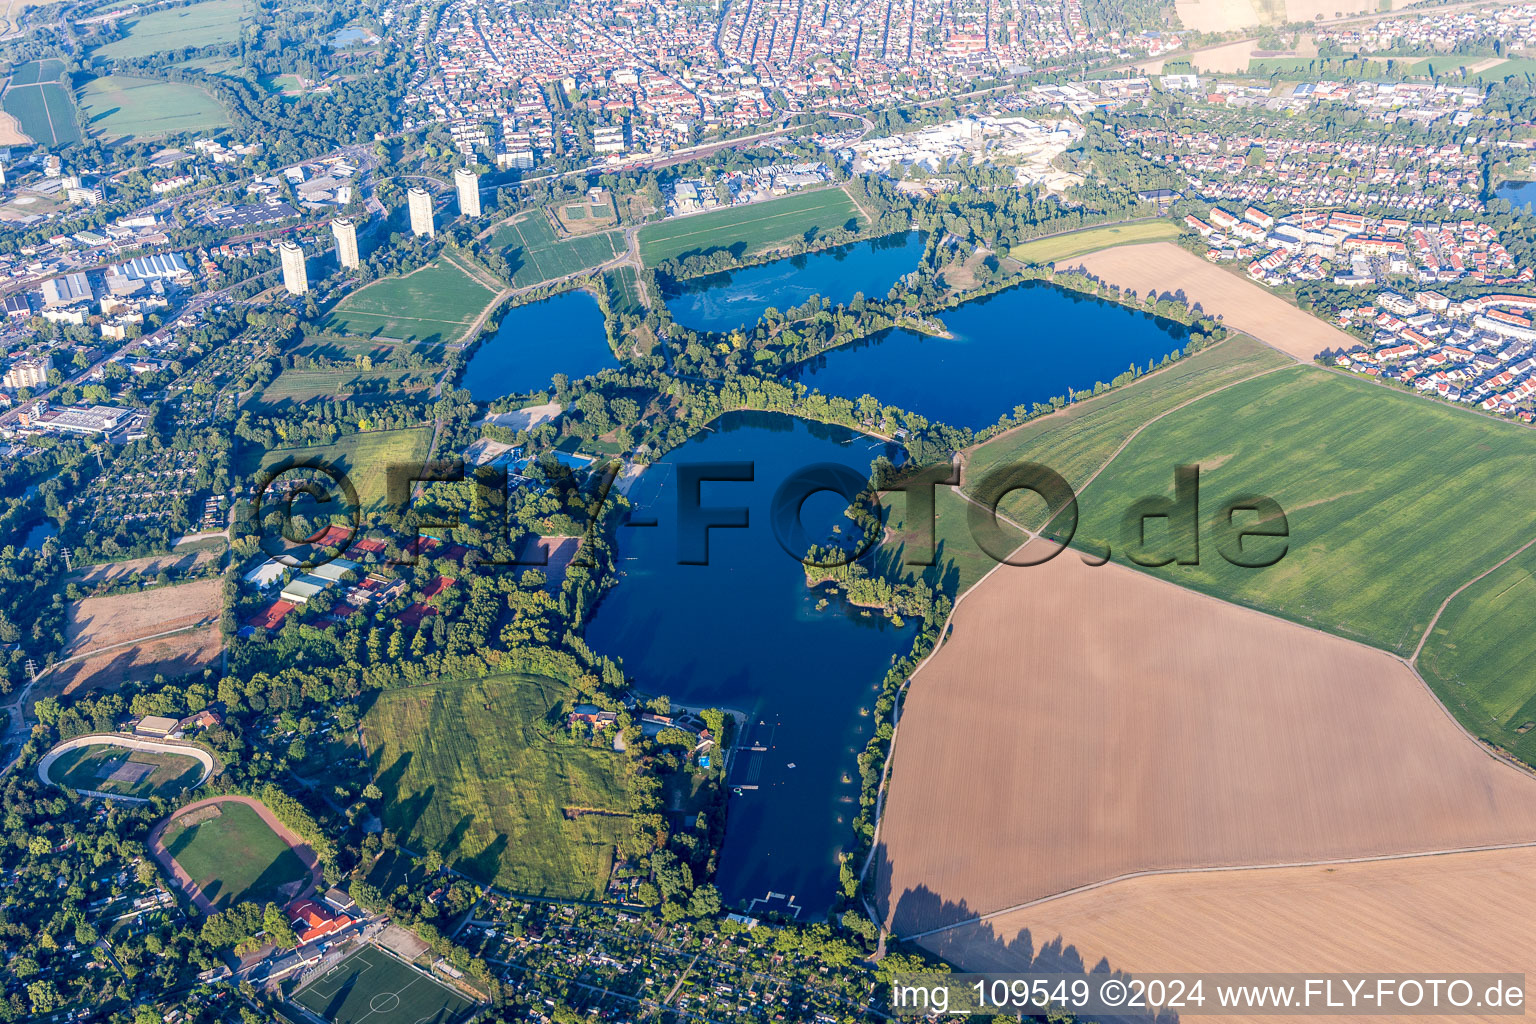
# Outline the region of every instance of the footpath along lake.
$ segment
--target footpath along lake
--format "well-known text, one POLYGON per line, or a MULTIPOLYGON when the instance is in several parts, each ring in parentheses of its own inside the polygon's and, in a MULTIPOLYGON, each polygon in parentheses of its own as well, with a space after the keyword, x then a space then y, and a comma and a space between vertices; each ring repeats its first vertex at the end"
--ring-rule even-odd
POLYGON ((487 401, 510 394, 524 394, 548 388, 553 375, 560 372, 574 380, 620 364, 608 344, 602 313, 593 297, 585 291, 569 291, 544 300, 507 309, 495 334, 483 341, 471 357, 459 386, 468 389, 476 401, 487 401))
MULTIPOLYGON (((766 750, 739 749, 728 782, 744 791, 730 797, 726 838, 716 881, 726 901, 747 906, 773 892, 792 897, 812 920, 827 912, 838 882, 837 853, 850 845, 859 792, 856 760, 875 724, 871 710, 892 659, 909 650, 916 627, 896 627, 875 612, 865 613, 836 598, 817 611, 825 592, 806 588, 803 567, 780 546, 769 523, 772 495, 794 472, 817 463, 839 463, 866 474, 877 455, 897 456, 894 449, 869 436, 772 413, 731 413, 645 471, 631 492, 635 520, 655 519, 656 525, 619 528, 620 581, 602 599, 585 635, 593 650, 620 658, 643 692, 666 693, 679 704, 728 706, 748 713, 744 744, 766 750), (701 505, 748 508, 748 529, 710 529, 707 565, 679 565, 677 466, 682 463, 752 461, 754 481, 701 484, 701 505)), ((824 492, 806 501, 801 518, 810 537, 823 537, 834 523, 848 526, 841 497, 824 492)))
POLYGON ((865 342, 836 348, 799 366, 793 376, 823 393, 854 399, 868 393, 887 403, 959 427, 984 428, 1020 405, 1026 406, 1109 381, 1135 364, 1145 369, 1184 344, 1189 331, 1182 325, 1043 282, 1027 282, 992 296, 969 302, 938 314, 953 337, 940 339, 898 327, 865 342))
POLYGON ((770 305, 782 311, 803 303, 813 295, 822 295, 835 305, 849 303, 857 293, 882 299, 901 276, 915 269, 924 247, 924 235, 915 231, 792 257, 756 266, 672 283, 663 296, 677 323, 696 330, 727 331, 743 325, 754 325, 770 305))

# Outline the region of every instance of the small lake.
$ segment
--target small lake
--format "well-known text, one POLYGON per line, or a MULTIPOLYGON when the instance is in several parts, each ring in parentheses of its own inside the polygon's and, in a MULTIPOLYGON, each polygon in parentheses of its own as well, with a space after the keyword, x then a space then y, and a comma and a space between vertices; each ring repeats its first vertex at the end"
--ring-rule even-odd
POLYGON ((1181 325, 1043 282, 1029 282, 938 314, 954 337, 937 338, 898 328, 863 342, 834 349, 798 366, 793 376, 822 393, 856 399, 867 393, 886 403, 959 427, 982 428, 1015 409, 1111 380, 1134 364, 1145 369, 1182 345, 1189 332, 1181 325))
MULTIPOLYGON (((750 716, 727 782, 744 789, 730 798, 725 842, 716 881, 728 903, 747 906, 773 892, 792 896, 804 919, 818 919, 831 905, 838 879, 837 852, 850 846, 860 791, 856 761, 875 725, 872 710, 886 671, 911 646, 916 626, 895 627, 874 611, 866 615, 835 598, 818 611, 824 593, 806 588, 803 566, 781 548, 770 525, 770 499, 790 474, 816 463, 839 463, 866 474, 874 457, 897 452, 882 442, 850 431, 771 413, 731 413, 645 471, 631 492, 635 520, 653 519, 657 525, 618 528, 619 581, 602 599, 584 635, 594 651, 619 658, 642 692, 667 694, 678 704, 734 707, 750 716), (706 482, 701 485, 701 505, 747 508, 748 528, 708 531, 708 565, 679 565, 677 466, 684 463, 753 462, 751 482, 706 482)), ((842 498, 823 492, 806 501, 801 518, 810 537, 825 537, 833 523, 847 525, 842 498)))
POLYGON ((1529 209, 1536 200, 1536 181, 1516 181, 1510 180, 1502 183, 1495 189, 1495 197, 1507 199, 1516 209, 1524 208, 1529 209))
POLYGON ((45 542, 50 538, 57 537, 59 532, 57 526, 50 520, 45 519, 33 525, 28 531, 22 543, 23 547, 35 550, 40 550, 45 542))
POLYGON ((724 331, 755 323, 770 305, 782 311, 801 304, 813 295, 825 296, 835 305, 850 302, 856 293, 883 298, 900 277, 915 268, 924 248, 924 235, 914 231, 802 255, 742 269, 669 284, 664 298, 677 323, 696 330, 724 331))
POLYGON ((334 49, 342 49, 363 44, 371 45, 379 41, 379 37, 361 28, 355 27, 348 27, 338 31, 330 37, 329 46, 334 49))
POLYGON ((602 313, 595 299, 585 291, 571 291, 541 301, 507 309, 495 334, 482 341, 471 357, 459 386, 468 389, 476 401, 487 401, 510 394, 526 394, 546 389, 557 372, 574 380, 620 364, 608 344, 602 313))

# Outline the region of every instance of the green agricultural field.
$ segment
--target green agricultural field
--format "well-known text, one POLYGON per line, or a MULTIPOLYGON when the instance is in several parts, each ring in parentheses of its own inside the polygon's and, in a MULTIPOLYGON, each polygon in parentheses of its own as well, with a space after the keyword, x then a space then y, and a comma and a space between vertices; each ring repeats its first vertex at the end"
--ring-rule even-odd
POLYGON ((216 45, 239 41, 242 23, 249 11, 245 0, 204 0, 191 6, 154 11, 127 23, 126 37, 105 44, 93 50, 92 57, 111 59, 142 57, 167 50, 216 45))
POLYGON ((518 287, 527 287, 587 270, 612 260, 622 252, 624 244, 622 235, 616 231, 582 235, 562 240, 558 239, 543 213, 536 212, 497 228, 491 239, 492 245, 506 250, 506 256, 512 268, 512 283, 518 287))
POLYGON ((419 370, 414 369, 384 368, 369 370, 344 368, 340 369, 285 369, 261 394, 259 400, 262 405, 268 407, 302 403, 317 398, 344 398, 360 392, 376 392, 381 390, 394 394, 431 387, 434 371, 430 368, 419 370))
POLYGON ((642 297, 641 286, 637 273, 632 266, 619 266, 605 273, 611 302, 616 312, 643 316, 646 310, 642 297))
POLYGON ((399 834, 401 844, 415 850, 438 849, 452 867, 478 879, 519 891, 574 898, 596 898, 604 892, 613 861, 615 843, 629 831, 627 787, 623 760, 609 748, 570 740, 562 725, 549 722, 550 711, 569 693, 566 684, 539 676, 517 674, 384 691, 362 722, 384 800, 383 824, 399 834))
POLYGON ((230 123, 225 109, 208 93, 190 84, 159 81, 124 75, 110 75, 87 82, 79 92, 79 102, 92 134, 108 138, 146 138, 225 127, 230 123))
POLYGON ((389 465, 417 463, 425 459, 432 434, 429 426, 393 430, 374 431, 345 435, 330 445, 283 448, 264 451, 254 446, 243 446, 239 460, 242 479, 253 483, 259 473, 292 458, 317 457, 338 468, 350 478, 365 511, 377 510, 383 506, 386 496, 386 475, 389 465))
POLYGON ((1530 628, 1530 610, 1536 606, 1536 551, 1533 547, 1462 591, 1446 608, 1419 657, 1417 667, 1436 694, 1477 737, 1510 751, 1529 764, 1536 764, 1536 632, 1530 628))
POLYGON ((843 188, 835 187, 799 193, 783 198, 677 218, 646 226, 639 233, 640 258, 648 266, 691 254, 727 249, 744 256, 800 239, 813 238, 833 228, 859 229, 865 221, 843 188))
MULTIPOLYGON (((18 120, 22 132, 40 145, 51 149, 81 141, 74 104, 67 87, 58 81, 46 78, 36 84, 19 85, 14 82, 4 91, 3 102, 4 111, 18 120)), ((44 62, 32 62, 21 69, 37 67, 44 62)), ((40 71, 27 71, 27 76, 44 73, 40 71)))
POLYGON ((1496 83, 1510 77, 1525 77, 1536 78, 1536 59, 1526 57, 1509 59, 1488 69, 1469 76, 1470 80, 1486 84, 1496 83))
MULTIPOLYGON (((1081 520, 1074 543, 1127 560, 1127 517, 1140 499, 1172 498, 1175 466, 1200 464, 1198 564, 1149 569, 1154 575, 1216 596, 1401 653, 1412 651, 1439 603, 1452 591, 1530 539, 1529 510, 1536 502, 1536 480, 1522 470, 1536 454, 1536 432, 1322 369, 1298 365, 1234 385, 1152 421, 1079 496, 1081 520), (1226 503, 1248 495, 1265 495, 1277 501, 1289 519, 1288 553, 1271 568, 1239 568, 1217 553, 1220 513, 1226 503)), ((1148 529, 1154 554, 1190 548, 1186 523, 1154 520, 1148 529)), ((1273 542, 1257 541, 1249 550, 1273 550, 1273 542)), ((1252 512, 1238 515, 1239 526, 1255 521, 1252 512)))
POLYGON ((53 783, 76 790, 86 790, 134 797, 169 796, 196 785, 201 778, 202 766, 195 758, 178 754, 133 750, 111 744, 101 743, 65 751, 53 763, 49 770, 49 778, 53 783))
POLYGON ((467 340, 466 335, 494 301, 497 293, 449 257, 444 257, 423 268, 401 277, 389 277, 368 285, 344 298, 317 325, 322 332, 379 341, 425 345, 452 344, 467 340))
MULTIPOLYGON (((1293 360, 1250 338, 1239 335, 1180 360, 1125 387, 1115 389, 1046 417, 1039 418, 970 450, 965 473, 968 488, 1001 465, 1027 461, 1047 465, 1079 490, 1090 476, 1102 467, 1135 430, 1152 418, 1193 397, 1265 371, 1293 365, 1293 360)), ((1044 525, 1043 507, 1026 495, 1016 495, 1003 501, 1002 511, 1034 530, 1044 525)))
POLYGON ((374 946, 367 945, 293 994, 293 1001, 330 1024, 436 1024, 452 1024, 474 1005, 472 1001, 429 976, 405 964, 374 946))
POLYGON ((55 59, 30 61, 17 66, 12 72, 10 85, 15 86, 32 85, 48 82, 58 82, 62 80, 65 67, 62 61, 55 59))
POLYGON ((1170 220, 1157 220, 1120 225, 1106 225, 1060 235, 1032 240, 1012 247, 1010 254, 1013 259, 1026 263, 1045 264, 1072 258, 1115 246, 1145 242, 1171 240, 1178 237, 1179 230, 1170 220))
MULTIPOLYGON (((998 563, 979 545, 970 527, 969 515, 973 506, 952 487, 938 486, 934 492, 935 508, 933 566, 907 565, 905 559, 921 557, 927 537, 908 525, 905 495, 893 494, 882 496, 882 503, 889 511, 886 523, 886 537, 875 557, 875 565, 881 574, 899 577, 910 582, 919 579, 955 597, 970 589, 998 563)), ((999 523, 1005 551, 1022 544, 1026 535, 1006 523, 999 523)))
MULTIPOLYGON (((174 820, 162 837, 164 847, 214 905, 223 908, 243 901, 287 903, 283 888, 308 878, 308 871, 296 853, 246 804, 231 802, 216 804, 219 813, 186 827, 174 820)), ((196 819, 207 813, 200 809, 187 816, 196 819)))

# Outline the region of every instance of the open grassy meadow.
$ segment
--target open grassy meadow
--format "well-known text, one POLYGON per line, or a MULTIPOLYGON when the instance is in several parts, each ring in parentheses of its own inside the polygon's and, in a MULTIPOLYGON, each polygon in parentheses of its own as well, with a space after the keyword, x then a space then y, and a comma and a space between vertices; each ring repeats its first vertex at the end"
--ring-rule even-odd
MULTIPOLYGON (((1151 521, 1141 558, 1198 557, 1198 564, 1148 569, 1161 578, 1400 653, 1412 652, 1436 608, 1453 590, 1529 540, 1529 509, 1536 500, 1536 482, 1520 470, 1536 452, 1536 435, 1528 429, 1316 368, 1298 365, 1240 383, 1184 406, 1147 425, 1079 496, 1080 523, 1074 543, 1126 560, 1136 520, 1130 513, 1141 499, 1172 498, 1175 466, 1199 464, 1199 551, 1193 550, 1189 517, 1151 521), (1218 552, 1225 504, 1253 494, 1275 499, 1288 517, 1285 557, 1266 569, 1236 567, 1218 552)), ((1246 542, 1244 558, 1276 549, 1277 541, 1246 542)), ((1237 526, 1256 522, 1256 513, 1237 513, 1237 526)))
POLYGON ((561 240, 557 236, 543 212, 536 211, 496 228, 491 240, 494 246, 507 250, 506 256, 512 268, 512 283, 520 288, 567 276, 611 261, 624 250, 623 235, 615 231, 579 235, 561 240))
POLYGON ((142 138, 205 130, 228 126, 230 122, 224 108, 208 93, 190 84, 159 81, 124 75, 110 75, 87 82, 79 92, 79 102, 92 134, 113 138, 129 137, 142 138))
POLYGON ((1178 227, 1166 219, 1120 225, 1106 225, 1060 235, 1036 239, 1013 246, 1010 252, 1011 257, 1024 263, 1045 264, 1082 255, 1114 246, 1139 242, 1168 241, 1178 238, 1178 227))
POLYGON ((287 903, 286 887, 307 880, 309 873, 298 856, 262 819, 256 811, 244 803, 225 801, 211 807, 197 808, 172 821, 160 839, 169 853, 212 904, 220 908, 246 901, 287 903))
POLYGON ((2 103, 5 113, 16 119, 22 132, 41 146, 53 148, 80 141, 80 134, 75 115, 75 106, 67 85, 63 80, 64 64, 55 58, 22 63, 14 69, 9 86, 5 90, 2 103))
POLYGON ((319 329, 332 334, 382 341, 427 345, 461 343, 496 298, 496 292, 447 255, 423 268, 403 276, 380 279, 343 298, 318 324, 319 329))
POLYGON ((859 229, 865 222, 846 192, 840 186, 803 192, 777 199, 671 219, 644 227, 639 234, 639 253, 646 266, 688 255, 726 249, 745 256, 796 240, 812 239, 832 228, 859 229))
POLYGON ((293 997, 296 1003, 330 1024, 447 1024, 459 1019, 473 1004, 470 1000, 420 971, 408 966, 374 946, 368 944, 303 987, 293 997))
POLYGON ((318 398, 345 398, 361 392, 387 391, 392 394, 429 388, 433 382, 434 368, 421 369, 379 368, 369 370, 352 368, 330 369, 285 369, 262 392, 258 400, 263 406, 270 407, 302 403, 318 398))
POLYGON ((99 46, 91 56, 110 59, 142 57, 167 50, 206 46, 235 42, 239 39, 242 23, 248 13, 246 0, 203 0, 190 6, 150 12, 126 23, 126 37, 99 46))
POLYGON ((364 510, 377 510, 383 506, 386 496, 386 475, 389 465, 417 463, 425 458, 431 438, 431 427, 416 427, 393 430, 371 431, 341 436, 331 445, 283 448, 264 451, 254 446, 246 446, 241 449, 239 464, 242 480, 254 481, 258 473, 281 463, 290 458, 317 457, 338 468, 351 479, 364 510))
POLYGON ((193 757, 170 753, 129 749, 111 744, 101 743, 65 751, 53 763, 49 770, 50 782, 76 790, 88 790, 134 797, 170 796, 197 784, 202 774, 202 765, 193 757))
POLYGON ((440 850, 449 865, 481 880, 517 891, 589 899, 604 892, 613 861, 615 843, 629 829, 627 791, 622 757, 606 747, 568 739, 563 723, 551 721, 551 712, 567 694, 567 685, 547 677, 518 674, 385 691, 367 712, 362 726, 386 804, 382 819, 407 848, 440 850))

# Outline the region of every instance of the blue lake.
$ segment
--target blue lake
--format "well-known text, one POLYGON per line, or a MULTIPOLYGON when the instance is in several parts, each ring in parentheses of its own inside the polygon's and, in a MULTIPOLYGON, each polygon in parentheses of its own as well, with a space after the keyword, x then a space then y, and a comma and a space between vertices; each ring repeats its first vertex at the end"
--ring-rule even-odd
POLYGON ((1495 190, 1495 197, 1507 199, 1515 208, 1530 208, 1531 204, 1536 201, 1536 181, 1511 181, 1502 182, 1495 190))
POLYGON ((39 551, 49 538, 58 537, 58 527, 50 520, 45 519, 31 526, 22 543, 23 547, 39 551))
POLYGON ((574 291, 506 310, 496 333, 482 342, 472 355, 459 386, 468 389, 476 401, 487 401, 509 394, 526 394, 546 389, 557 372, 575 380, 620 364, 607 343, 602 314, 594 297, 583 291, 574 291))
POLYGON ((969 302, 939 315, 954 338, 937 338, 902 329, 890 330, 871 340, 834 349, 798 367, 794 376, 824 393, 855 399, 867 393, 885 402, 955 426, 982 428, 1015 409, 1114 379, 1134 363, 1143 368, 1183 345, 1188 331, 1181 325, 1042 282, 1028 282, 987 298, 969 302))
MULTIPOLYGON (((787 902, 757 903, 771 892, 792 896, 804 919, 826 913, 838 884, 837 853, 850 845, 859 792, 856 758, 874 727, 873 706, 886 670, 911 647, 915 626, 896 627, 877 614, 851 608, 836 597, 818 611, 824 593, 807 589, 803 567, 778 544, 768 513, 774 492, 793 472, 816 463, 839 463, 866 474, 873 458, 896 450, 867 436, 778 414, 741 413, 729 415, 646 470, 631 492, 635 520, 654 519, 657 525, 620 527, 618 548, 621 577, 600 603, 585 635, 593 650, 619 658, 642 692, 668 694, 677 704, 726 706, 748 713, 748 723, 728 781, 743 791, 730 797, 726 838, 715 882, 731 904, 786 910, 787 902), (752 461, 752 482, 703 482, 701 505, 747 508, 748 528, 708 531, 708 565, 680 565, 676 467, 684 463, 752 461)), ((826 537, 832 524, 845 524, 843 499, 825 492, 806 501, 801 519, 811 537, 826 537)))
POLYGON ((915 231, 780 260, 756 266, 670 284, 664 298, 677 323, 698 330, 724 331, 755 323, 770 305, 782 311, 801 304, 813 295, 822 295, 836 304, 847 304, 857 292, 869 297, 884 297, 900 277, 914 269, 924 249, 924 235, 915 231))

